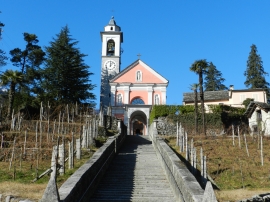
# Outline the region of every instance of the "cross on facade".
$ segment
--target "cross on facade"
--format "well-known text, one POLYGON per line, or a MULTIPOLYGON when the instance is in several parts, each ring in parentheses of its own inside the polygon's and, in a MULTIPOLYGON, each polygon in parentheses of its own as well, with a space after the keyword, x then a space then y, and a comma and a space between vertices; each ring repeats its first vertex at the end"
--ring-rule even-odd
POLYGON ((141 55, 140 53, 137 55, 138 57, 139 60, 141 55))

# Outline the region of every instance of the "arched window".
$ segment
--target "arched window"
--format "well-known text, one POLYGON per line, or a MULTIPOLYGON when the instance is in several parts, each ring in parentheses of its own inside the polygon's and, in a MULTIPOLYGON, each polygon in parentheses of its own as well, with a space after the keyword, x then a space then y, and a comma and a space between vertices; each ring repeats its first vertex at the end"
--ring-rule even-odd
POLYGON ((143 100, 140 98, 136 98, 132 100, 131 104, 136 105, 144 105, 145 104, 143 100))
POLYGON ((107 56, 114 56, 115 52, 115 43, 111 38, 109 41, 108 39, 107 46, 107 56))
POLYGON ((118 106, 122 105, 122 101, 123 103, 122 99, 123 100, 122 98, 122 94, 118 94, 117 97, 117 104, 118 106))
POLYGON ((141 71, 137 71, 136 74, 136 81, 142 81, 142 72, 141 71))
POLYGON ((158 94, 155 94, 154 99, 154 101, 155 105, 159 105, 160 103, 160 99, 158 94))

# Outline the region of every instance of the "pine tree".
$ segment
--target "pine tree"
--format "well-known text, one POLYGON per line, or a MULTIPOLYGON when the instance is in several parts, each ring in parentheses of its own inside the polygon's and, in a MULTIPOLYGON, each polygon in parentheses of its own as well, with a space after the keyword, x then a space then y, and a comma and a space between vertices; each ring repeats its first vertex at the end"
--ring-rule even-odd
POLYGON ((44 71, 44 78, 42 86, 43 86, 45 94, 43 95, 46 100, 57 104, 80 103, 92 103, 96 96, 91 92, 96 85, 91 84, 90 76, 94 74, 89 71, 89 66, 85 64, 83 59, 86 55, 82 54, 76 46, 79 42, 72 39, 69 33, 69 29, 66 25, 55 38, 50 42, 50 46, 46 47, 47 58, 44 71))
POLYGON ((0 67, 1 67, 6 65, 6 60, 8 59, 7 56, 6 56, 4 51, 0 49, 0 67))
POLYGON ((260 56, 257 52, 257 48, 256 45, 253 44, 251 47, 251 52, 250 50, 249 56, 247 62, 247 68, 244 74, 246 76, 246 80, 244 84, 247 85, 245 86, 252 89, 257 88, 266 89, 268 95, 269 97, 269 84, 264 77, 268 75, 268 73, 264 71, 263 64, 262 60, 260 56))
POLYGON ((224 90, 229 89, 222 83, 226 80, 222 77, 222 73, 218 70, 217 70, 215 65, 211 62, 210 61, 207 71, 205 73, 205 81, 204 83, 205 91, 213 91, 224 90))
MULTIPOLYGON (((8 59, 6 56, 4 51, 0 49, 0 67, 3 66, 7 65, 6 64, 6 60, 8 59)), ((2 27, 6 26, 1 22, 0 23, 0 39, 1 41, 2 27)), ((1 10, 0 12, 1 14, 1 10)))
POLYGON ((26 44, 24 49, 16 48, 10 51, 11 59, 12 64, 20 69, 21 74, 23 75, 24 85, 19 87, 19 91, 16 95, 14 101, 14 106, 26 107, 30 105, 33 106, 38 107, 38 103, 37 96, 42 90, 40 86, 41 78, 42 77, 41 73, 41 69, 40 67, 43 63, 45 59, 45 53, 42 49, 38 44, 39 41, 37 35, 28 33, 23 33, 24 40, 26 44))

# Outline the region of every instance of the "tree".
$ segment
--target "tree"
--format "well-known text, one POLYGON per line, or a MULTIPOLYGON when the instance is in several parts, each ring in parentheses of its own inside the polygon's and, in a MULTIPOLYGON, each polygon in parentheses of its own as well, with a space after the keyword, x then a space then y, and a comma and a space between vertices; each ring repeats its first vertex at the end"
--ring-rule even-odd
POLYGON ((204 59, 202 60, 198 60, 193 63, 190 68, 190 70, 194 72, 199 75, 199 82, 200 92, 201 108, 202 114, 203 130, 205 136, 206 134, 205 115, 204 110, 204 101, 203 84, 203 75, 206 71, 207 70, 209 65, 207 61, 204 59))
POLYGON ((257 88, 265 89, 267 93, 267 94, 269 98, 269 84, 264 77, 268 75, 268 73, 264 71, 263 64, 262 60, 260 56, 257 52, 257 48, 256 45, 253 44, 251 47, 251 52, 250 50, 249 56, 247 62, 247 68, 244 74, 246 76, 246 80, 244 84, 247 85, 245 86, 252 89, 257 88))
POLYGON ((8 106, 7 119, 9 119, 11 118, 11 114, 13 106, 14 98, 16 87, 17 84, 22 84, 23 82, 23 74, 20 72, 11 70, 7 70, 2 74, 1 73, 0 78, 1 80, 3 85, 9 85, 8 103, 8 106))
POLYGON ((197 90, 199 86, 200 85, 195 83, 193 84, 192 84, 190 88, 194 91, 194 99, 195 115, 195 134, 199 133, 198 132, 198 101, 197 94, 197 90))
POLYGON ((92 100, 95 99, 95 95, 91 92, 96 85, 91 84, 90 76, 94 74, 89 71, 89 66, 85 64, 83 59, 86 55, 82 54, 76 46, 78 43, 78 41, 73 40, 69 34, 69 30, 66 25, 56 36, 50 44, 50 46, 46 47, 47 59, 45 63, 45 68, 43 72, 44 78, 42 85, 45 91, 44 96, 48 101, 55 102, 58 104, 79 103, 86 103, 84 102, 92 103, 92 100))
POLYGON ((43 62, 44 62, 45 58, 45 53, 40 46, 37 45, 39 41, 37 36, 35 34, 23 33, 24 39, 26 43, 25 49, 21 50, 20 48, 16 48, 10 51, 11 58, 11 62, 12 62, 14 66, 18 67, 24 78, 25 84, 22 89, 21 87, 20 90, 20 103, 25 105, 30 104, 31 100, 33 100, 36 98, 32 95, 36 95, 39 94, 42 90, 40 87, 40 83, 42 75, 41 76, 41 71, 40 67, 43 62))
MULTIPOLYGON (((9 59, 5 56, 5 52, 4 51, 0 49, 0 67, 3 66, 7 65, 6 64, 6 60, 9 59)), ((2 27, 6 26, 4 24, 0 22, 0 41, 1 39, 2 27)), ((1 10, 0 12, 1 14, 1 10)))
POLYGON ((8 59, 6 56, 4 51, 0 49, 0 67, 3 66, 7 65, 6 64, 6 60, 8 59))
POLYGON ((244 100, 242 104, 245 106, 246 109, 250 103, 251 102, 255 100, 251 98, 248 98, 244 100))
POLYGON ((229 89, 223 84, 222 83, 226 80, 222 77, 222 73, 218 70, 217 70, 215 65, 211 62, 210 61, 207 71, 205 73, 205 81, 204 83, 205 91, 212 91, 225 90, 229 89))

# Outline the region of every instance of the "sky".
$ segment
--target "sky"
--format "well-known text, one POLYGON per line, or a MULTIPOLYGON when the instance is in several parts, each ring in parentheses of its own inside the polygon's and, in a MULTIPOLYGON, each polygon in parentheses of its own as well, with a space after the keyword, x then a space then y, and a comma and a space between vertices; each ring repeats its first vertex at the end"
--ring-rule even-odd
MULTIPOLYGON (((262 59, 265 71, 270 73, 270 0, 264 0, 167 0, 66 0, 0 0, 0 22, 5 24, 0 43, 0 49, 4 50, 9 57, 9 51, 17 47, 23 49, 25 45, 22 34, 26 32, 37 35, 41 47, 49 46, 49 42, 53 40, 63 27, 68 25, 72 38, 79 42, 77 46, 83 54, 87 55, 84 59, 86 64, 90 66, 90 72, 95 73, 90 79, 96 86, 93 92, 97 98, 96 103, 99 103, 101 63, 101 40, 100 33, 109 22, 113 15, 117 25, 121 27, 124 39, 122 46, 124 50, 121 60, 121 71, 139 58, 137 54, 141 55, 140 59, 168 80, 169 84, 167 90, 167 104, 183 104, 183 92, 191 92, 190 87, 193 83, 198 83, 198 75, 190 71, 190 66, 195 60, 204 59, 213 63, 222 74, 225 79, 224 86, 234 85, 235 90, 246 89, 244 73, 251 45, 255 44, 262 59)), ((9 61, 7 66, 3 67, 0 71, 7 69, 16 69, 9 61)), ((265 79, 270 82, 269 75, 265 79)))

